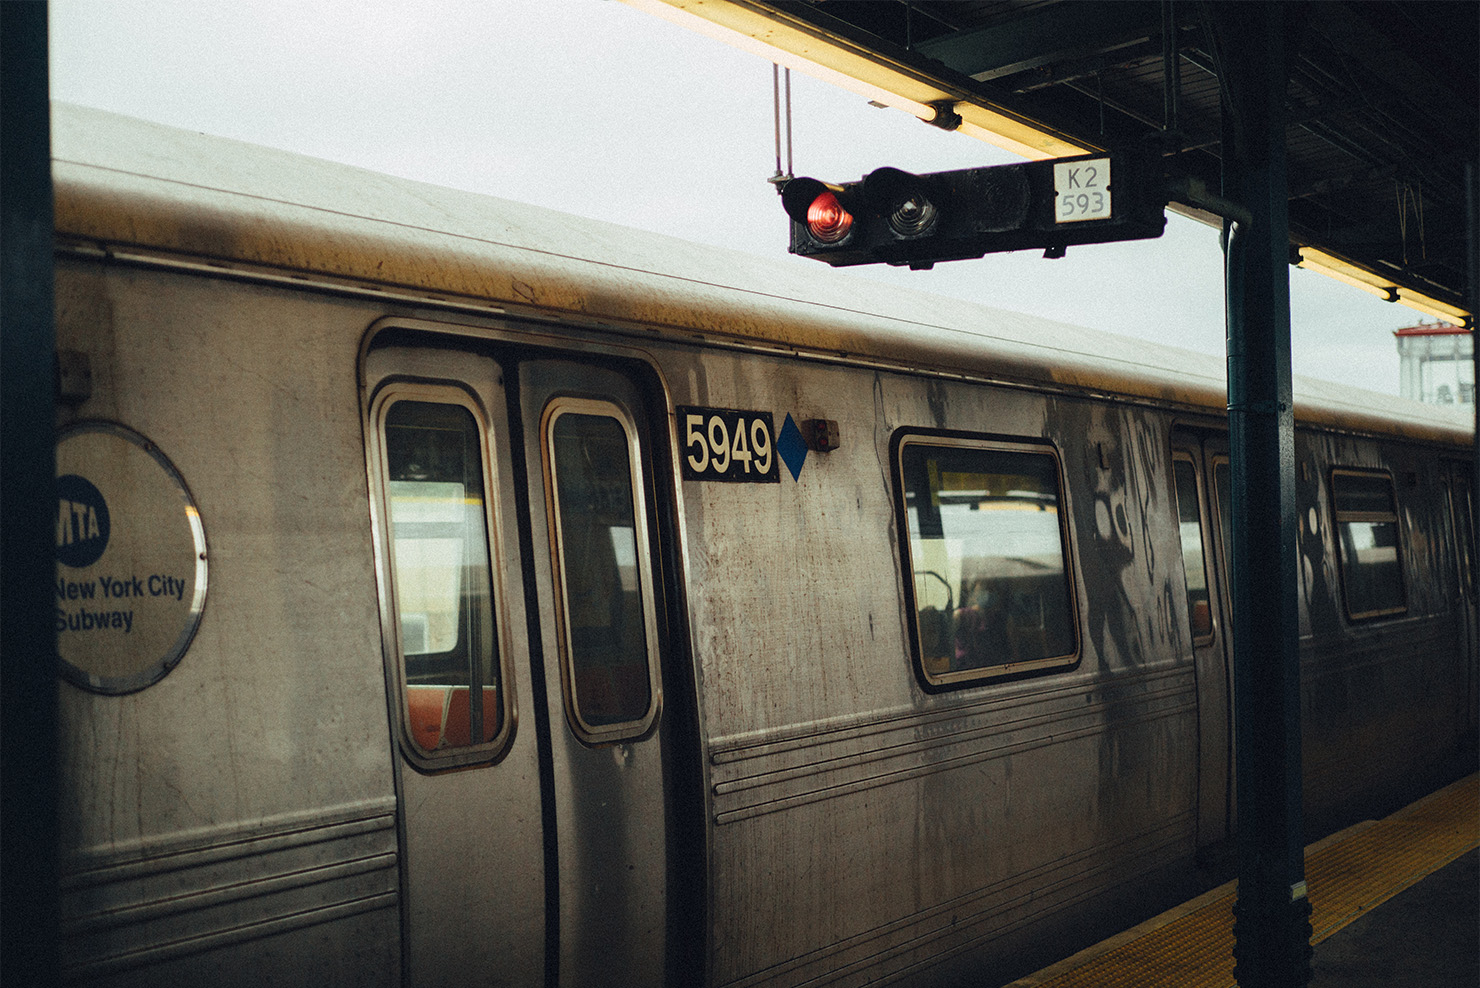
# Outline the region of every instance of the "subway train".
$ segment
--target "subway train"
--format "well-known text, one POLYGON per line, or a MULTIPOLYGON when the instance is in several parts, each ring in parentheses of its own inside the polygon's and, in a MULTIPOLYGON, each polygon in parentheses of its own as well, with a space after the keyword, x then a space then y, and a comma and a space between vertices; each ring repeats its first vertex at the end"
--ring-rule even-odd
MULTIPOLYGON (((796 259, 768 260, 61 104, 53 109, 58 372, 56 621, 61 685, 59 764, 63 980, 72 985, 167 985, 993 985, 1013 979, 1210 882, 1237 829, 1230 716, 1229 457, 1223 360, 860 280, 796 259)), ((1459 411, 1298 380, 1295 441, 1305 801, 1312 830, 1336 827, 1474 766, 1477 694, 1472 422, 1459 411)))

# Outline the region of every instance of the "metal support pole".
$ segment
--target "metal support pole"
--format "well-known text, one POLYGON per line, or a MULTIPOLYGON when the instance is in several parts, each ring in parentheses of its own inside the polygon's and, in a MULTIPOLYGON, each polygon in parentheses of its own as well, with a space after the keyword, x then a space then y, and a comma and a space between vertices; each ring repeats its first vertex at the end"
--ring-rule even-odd
POLYGON ((52 585, 55 574, 53 246, 53 217, 50 163, 46 3, 0 1, 0 507, 0 748, 0 984, 50 987, 57 984, 57 684, 52 585))
POLYGON ((1231 143, 1224 146, 1225 194, 1249 207, 1252 222, 1233 227, 1227 249, 1228 388, 1232 477, 1235 754, 1239 860, 1235 931, 1235 975, 1241 988, 1299 988, 1310 981, 1310 908, 1303 871, 1303 828, 1294 439, 1291 376, 1284 92, 1287 80, 1284 46, 1285 4, 1211 4, 1220 34, 1231 143))

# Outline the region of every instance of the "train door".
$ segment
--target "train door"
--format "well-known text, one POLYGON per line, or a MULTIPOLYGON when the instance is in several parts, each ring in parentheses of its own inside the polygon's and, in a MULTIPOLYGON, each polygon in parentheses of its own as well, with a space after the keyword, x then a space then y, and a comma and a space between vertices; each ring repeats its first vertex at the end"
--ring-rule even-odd
POLYGON ((663 600, 654 589, 658 539, 653 522, 652 424, 634 382, 614 369, 565 360, 523 360, 518 352, 386 347, 370 350, 364 361, 372 473, 377 490, 382 617, 399 752, 405 969, 413 988, 463 983, 578 986, 663 983, 668 972, 670 790, 660 661, 663 600))
POLYGON ((1173 468, 1179 519, 1179 530, 1188 601, 1189 632, 1193 647, 1198 699, 1199 739, 1198 844, 1203 849, 1225 842, 1232 834, 1232 683, 1227 629, 1231 627, 1226 602, 1226 569, 1220 564, 1219 537, 1226 529, 1226 522, 1214 522, 1229 511, 1226 486, 1208 497, 1221 478, 1226 483, 1228 462, 1220 441, 1179 433, 1174 439, 1173 468))
POLYGON ((1467 719, 1471 736, 1476 731, 1480 708, 1480 671, 1477 667, 1477 654, 1480 650, 1480 630, 1477 626, 1476 550, 1474 524, 1475 510, 1471 464, 1456 460, 1445 462, 1449 523, 1456 548, 1457 603, 1463 613, 1461 631, 1468 678, 1467 719))
POLYGON ((540 774, 529 661, 513 479, 512 434, 500 365, 489 357, 444 350, 384 347, 366 355, 367 428, 388 689, 396 744, 402 884, 403 958, 407 984, 416 988, 462 984, 542 985, 545 977, 546 903, 540 774))
POLYGON ((670 786, 665 784, 669 720, 663 717, 660 629, 666 626, 655 572, 658 558, 651 451, 661 423, 649 422, 635 382, 611 367, 556 358, 522 361, 518 369, 540 638, 547 692, 559 864, 559 984, 563 986, 654 985, 664 982, 668 914, 670 786))

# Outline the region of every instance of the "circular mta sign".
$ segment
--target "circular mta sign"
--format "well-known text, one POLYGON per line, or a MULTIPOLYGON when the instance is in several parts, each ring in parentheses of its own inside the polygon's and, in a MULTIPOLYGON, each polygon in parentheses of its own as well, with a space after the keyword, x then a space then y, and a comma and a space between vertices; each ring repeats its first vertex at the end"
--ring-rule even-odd
POLYGON ((165 676, 184 656, 200 623, 207 591, 207 551, 202 521, 187 486, 170 461, 146 437, 115 423, 83 421, 59 432, 56 451, 57 489, 55 620, 62 676, 79 687, 101 693, 122 694, 143 689, 165 676))

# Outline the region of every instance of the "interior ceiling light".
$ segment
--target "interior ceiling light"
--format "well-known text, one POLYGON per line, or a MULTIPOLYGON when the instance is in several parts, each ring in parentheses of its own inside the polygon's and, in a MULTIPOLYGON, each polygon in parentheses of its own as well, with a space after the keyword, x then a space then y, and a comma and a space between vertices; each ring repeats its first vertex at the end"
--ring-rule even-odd
POLYGON ((744 4, 693 0, 623 0, 630 6, 857 94, 870 101, 905 111, 930 124, 937 121, 937 103, 952 108, 962 119, 957 131, 1033 160, 1078 155, 1101 149, 1075 144, 1002 113, 976 104, 956 101, 955 95, 940 89, 930 77, 861 48, 851 47, 842 39, 818 37, 794 25, 772 19, 744 4))

